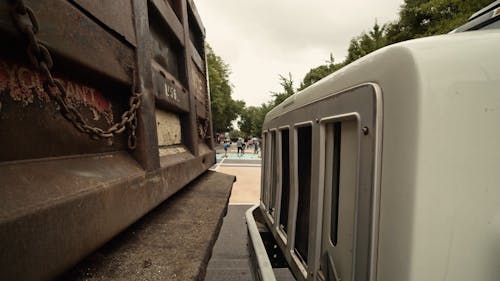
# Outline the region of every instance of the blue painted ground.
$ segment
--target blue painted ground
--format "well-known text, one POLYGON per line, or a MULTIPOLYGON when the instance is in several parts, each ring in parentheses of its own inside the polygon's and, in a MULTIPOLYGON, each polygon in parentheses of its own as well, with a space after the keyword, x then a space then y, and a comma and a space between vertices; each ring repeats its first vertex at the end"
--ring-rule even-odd
POLYGON ((241 154, 239 155, 236 153, 227 153, 228 158, 224 157, 224 153, 217 153, 216 155, 216 159, 219 160, 225 158, 225 159, 238 160, 259 160, 260 162, 259 154, 253 154, 253 152, 249 152, 251 153, 246 153, 242 155, 241 154))

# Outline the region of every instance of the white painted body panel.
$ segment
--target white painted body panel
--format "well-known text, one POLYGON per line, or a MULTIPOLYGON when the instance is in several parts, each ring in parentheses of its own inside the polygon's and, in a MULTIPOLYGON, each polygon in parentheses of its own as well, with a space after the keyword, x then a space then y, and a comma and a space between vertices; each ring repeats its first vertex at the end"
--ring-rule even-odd
POLYGON ((365 83, 377 83, 382 90, 383 104, 382 158, 381 164, 379 236, 376 275, 379 281, 472 281, 500 281, 500 31, 493 30, 461 33, 414 40, 386 47, 358 60, 290 98, 267 114, 266 122, 327 95, 365 83))

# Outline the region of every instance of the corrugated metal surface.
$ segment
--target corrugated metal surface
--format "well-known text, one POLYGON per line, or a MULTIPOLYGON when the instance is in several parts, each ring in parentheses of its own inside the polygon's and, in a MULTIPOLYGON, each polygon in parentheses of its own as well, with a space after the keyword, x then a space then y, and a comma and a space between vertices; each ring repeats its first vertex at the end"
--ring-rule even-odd
MULTIPOLYGON (((111 146, 106 140, 95 140, 79 130, 61 114, 64 110, 54 97, 63 95, 54 88, 44 88, 46 76, 30 62, 26 51, 30 41, 11 17, 15 1, 0 1, 0 36, 5 43, 0 46, 0 239, 0 279, 44 280, 52 277, 69 267, 208 169, 216 161, 210 130, 200 135, 196 96, 203 96, 206 106, 208 99, 204 69, 204 55, 193 46, 204 41, 204 32, 190 33, 190 29, 204 31, 197 14, 186 0, 151 1, 25 0, 25 4, 32 9, 40 27, 36 35, 37 43, 48 47, 54 63, 51 73, 66 89, 67 97, 62 99, 79 114, 75 118, 104 131, 128 117, 129 99, 137 92, 142 93, 142 103, 137 112, 136 149, 128 149, 128 142, 133 122, 125 122, 127 129, 113 137, 111 146)), ((211 127, 210 115, 206 111, 201 124, 207 128, 211 127)), ((23 15, 20 22, 29 22, 28 15, 23 15)))

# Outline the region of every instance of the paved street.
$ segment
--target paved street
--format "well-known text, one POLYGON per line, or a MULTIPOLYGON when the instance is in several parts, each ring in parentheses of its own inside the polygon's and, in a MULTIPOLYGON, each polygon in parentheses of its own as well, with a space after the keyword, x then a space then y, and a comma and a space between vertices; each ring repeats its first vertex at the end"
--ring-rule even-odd
MULTIPOLYGON (((245 212, 256 203, 258 203, 260 190, 260 165, 250 160, 233 160, 229 159, 220 162, 212 168, 219 172, 236 175, 237 180, 234 184, 227 215, 226 216, 220 233, 214 248, 213 253, 208 265, 205 281, 253 281, 251 270, 248 243, 249 243, 245 218, 245 212), (251 164, 259 166, 245 166, 251 164)), ((274 272, 277 281, 289 281, 294 279, 290 272, 287 268, 275 268, 274 272)))
POLYGON ((228 209, 228 213, 224 219, 224 223, 221 230, 219 237, 214 247, 212 256, 208 265, 205 281, 252 281, 250 266, 250 258, 248 248, 248 238, 245 220, 245 211, 249 209, 252 205, 230 205, 228 209))
POLYGON ((236 176, 236 181, 233 186, 231 197, 229 202, 228 213, 224 219, 224 223, 213 251, 212 257, 207 268, 206 281, 222 281, 226 280, 237 281, 248 281, 252 280, 250 269, 250 265, 249 254, 247 246, 248 240, 247 230, 244 215, 245 211, 258 202, 260 193, 261 162, 258 154, 253 154, 237 155, 235 150, 229 150, 228 157, 224 157, 224 149, 217 149, 217 163, 211 169, 219 172, 236 176))
POLYGON ((236 177, 236 181, 233 186, 232 194, 230 200, 230 204, 254 204, 258 203, 260 194, 261 164, 260 154, 253 154, 253 149, 242 155, 238 155, 236 149, 230 149, 227 154, 227 157, 224 157, 224 151, 220 145, 216 150, 217 154, 216 153, 217 163, 211 169, 219 172, 237 176, 236 177))

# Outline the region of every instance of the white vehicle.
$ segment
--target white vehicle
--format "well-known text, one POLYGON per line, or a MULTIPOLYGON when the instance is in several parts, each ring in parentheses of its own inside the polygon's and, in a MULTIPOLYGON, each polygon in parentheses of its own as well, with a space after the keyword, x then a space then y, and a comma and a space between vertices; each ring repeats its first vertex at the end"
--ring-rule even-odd
POLYGON ((489 30, 458 33, 413 40, 385 47, 347 66, 285 101, 267 114, 263 127, 263 163, 261 203, 246 213, 258 280, 275 280, 272 265, 278 263, 279 254, 266 255, 261 237, 266 232, 270 233, 280 253, 297 280, 420 281, 500 281, 500 30, 489 30))

